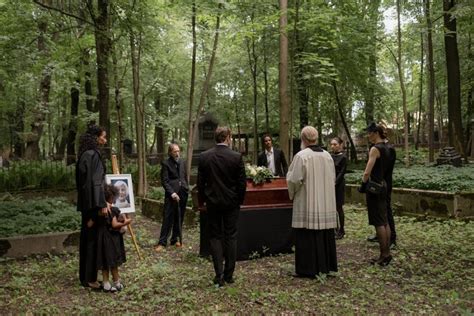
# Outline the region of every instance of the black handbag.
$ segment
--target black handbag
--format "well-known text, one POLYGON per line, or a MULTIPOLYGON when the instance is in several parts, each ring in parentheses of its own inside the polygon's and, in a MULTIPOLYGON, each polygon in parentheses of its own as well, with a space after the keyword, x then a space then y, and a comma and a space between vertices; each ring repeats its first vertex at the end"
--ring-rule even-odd
POLYGON ((374 194, 380 194, 384 192, 385 186, 385 182, 379 183, 370 179, 368 180, 366 187, 366 191, 371 193, 374 194))

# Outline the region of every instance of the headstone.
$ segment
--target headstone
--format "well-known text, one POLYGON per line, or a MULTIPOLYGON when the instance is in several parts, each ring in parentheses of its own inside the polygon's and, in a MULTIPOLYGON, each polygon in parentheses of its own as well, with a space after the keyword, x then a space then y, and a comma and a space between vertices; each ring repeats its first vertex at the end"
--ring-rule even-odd
POLYGON ((458 167, 462 166, 461 156, 457 153, 454 147, 446 147, 441 149, 441 153, 437 159, 437 165, 448 164, 458 167))
POLYGON ((124 139, 123 142, 123 149, 125 154, 127 155, 131 155, 133 152, 133 141, 129 139, 124 139))
POLYGON ((215 130, 218 126, 218 122, 211 113, 208 112, 203 114, 200 118, 198 122, 198 134, 194 141, 192 165, 197 167, 200 153, 211 148, 215 145, 214 134, 215 130))

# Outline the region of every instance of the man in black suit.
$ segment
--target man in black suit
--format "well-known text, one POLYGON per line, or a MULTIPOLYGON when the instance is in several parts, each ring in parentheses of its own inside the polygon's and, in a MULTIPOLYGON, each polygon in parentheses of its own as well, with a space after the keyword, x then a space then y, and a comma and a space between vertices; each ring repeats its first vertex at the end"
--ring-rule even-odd
POLYGON ((288 170, 288 166, 283 152, 281 150, 277 149, 272 146, 272 139, 270 135, 266 134, 262 138, 265 149, 260 155, 259 153, 257 165, 266 167, 270 169, 275 176, 285 177, 288 170))
POLYGON ((163 219, 160 236, 159 243, 155 250, 158 252, 165 250, 170 232, 172 228, 172 234, 170 244, 178 247, 182 247, 182 224, 185 212, 188 195, 188 187, 186 169, 186 165, 184 160, 180 159, 180 150, 179 145, 173 143, 168 146, 168 154, 169 158, 165 160, 161 163, 161 182, 165 192, 165 201, 163 219))
POLYGON ((241 154, 235 152, 229 148, 231 141, 231 130, 227 127, 218 127, 215 132, 215 140, 218 145, 200 154, 197 183, 199 196, 205 202, 208 214, 208 225, 210 240, 210 247, 215 273, 214 283, 222 286, 226 283, 234 283, 233 276, 237 252, 237 223, 241 205, 244 199, 246 187, 246 181, 245 170, 241 154))

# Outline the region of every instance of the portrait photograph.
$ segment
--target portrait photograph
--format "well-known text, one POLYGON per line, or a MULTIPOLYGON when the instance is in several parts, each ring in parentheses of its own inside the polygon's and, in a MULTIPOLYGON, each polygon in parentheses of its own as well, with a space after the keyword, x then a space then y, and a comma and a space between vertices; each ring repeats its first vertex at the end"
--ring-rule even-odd
POLYGON ((131 213, 135 212, 135 207, 133 190, 133 186, 131 174, 106 174, 106 180, 107 184, 111 184, 117 188, 118 194, 114 201, 113 206, 118 207, 122 213, 131 213))

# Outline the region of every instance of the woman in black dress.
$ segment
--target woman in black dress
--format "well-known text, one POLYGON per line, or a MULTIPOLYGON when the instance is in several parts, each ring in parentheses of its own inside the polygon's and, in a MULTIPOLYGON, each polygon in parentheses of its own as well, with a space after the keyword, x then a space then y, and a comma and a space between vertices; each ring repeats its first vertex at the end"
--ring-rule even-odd
POLYGON ((370 262, 374 264, 377 263, 382 266, 388 265, 392 259, 390 252, 390 239, 391 233, 387 218, 387 207, 386 198, 387 190, 384 178, 389 161, 389 154, 386 146, 384 140, 386 138, 383 126, 372 123, 367 128, 369 142, 373 144, 369 152, 369 158, 364 172, 362 181, 361 192, 365 192, 368 211, 369 225, 374 225, 380 248, 380 256, 370 262), (371 193, 367 188, 369 179, 378 184, 382 185, 381 192, 375 193, 371 193))
POLYGON ((107 185, 105 188, 105 198, 107 202, 107 206, 110 210, 110 213, 105 216, 100 218, 98 224, 97 262, 98 269, 102 270, 103 282, 103 290, 107 292, 114 292, 122 290, 123 286, 119 277, 118 267, 124 263, 126 259, 122 228, 131 223, 131 219, 120 215, 120 209, 116 207, 112 207, 112 205, 119 194, 118 188, 113 185, 107 185), (109 278, 109 270, 112 274, 113 284, 110 283, 109 278))
POLYGON ((339 219, 339 227, 336 233, 336 239, 341 239, 345 236, 344 221, 344 210, 343 210, 345 190, 345 181, 344 176, 346 172, 346 168, 347 160, 346 156, 343 151, 343 142, 340 137, 336 137, 331 140, 330 144, 332 151, 331 155, 334 161, 336 173, 336 182, 335 186, 336 194, 336 203, 337 211, 339 219))
POLYGON ((79 278, 82 285, 86 287, 90 287, 94 289, 99 289, 100 285, 97 281, 97 267, 96 263, 97 249, 97 221, 100 214, 104 215, 108 213, 107 207, 104 194, 105 174, 105 165, 102 160, 98 147, 107 143, 105 129, 95 125, 88 126, 87 132, 80 137, 78 156, 78 161, 76 165, 76 183, 78 195, 77 202, 77 210, 81 212, 82 219, 79 250, 79 278))

